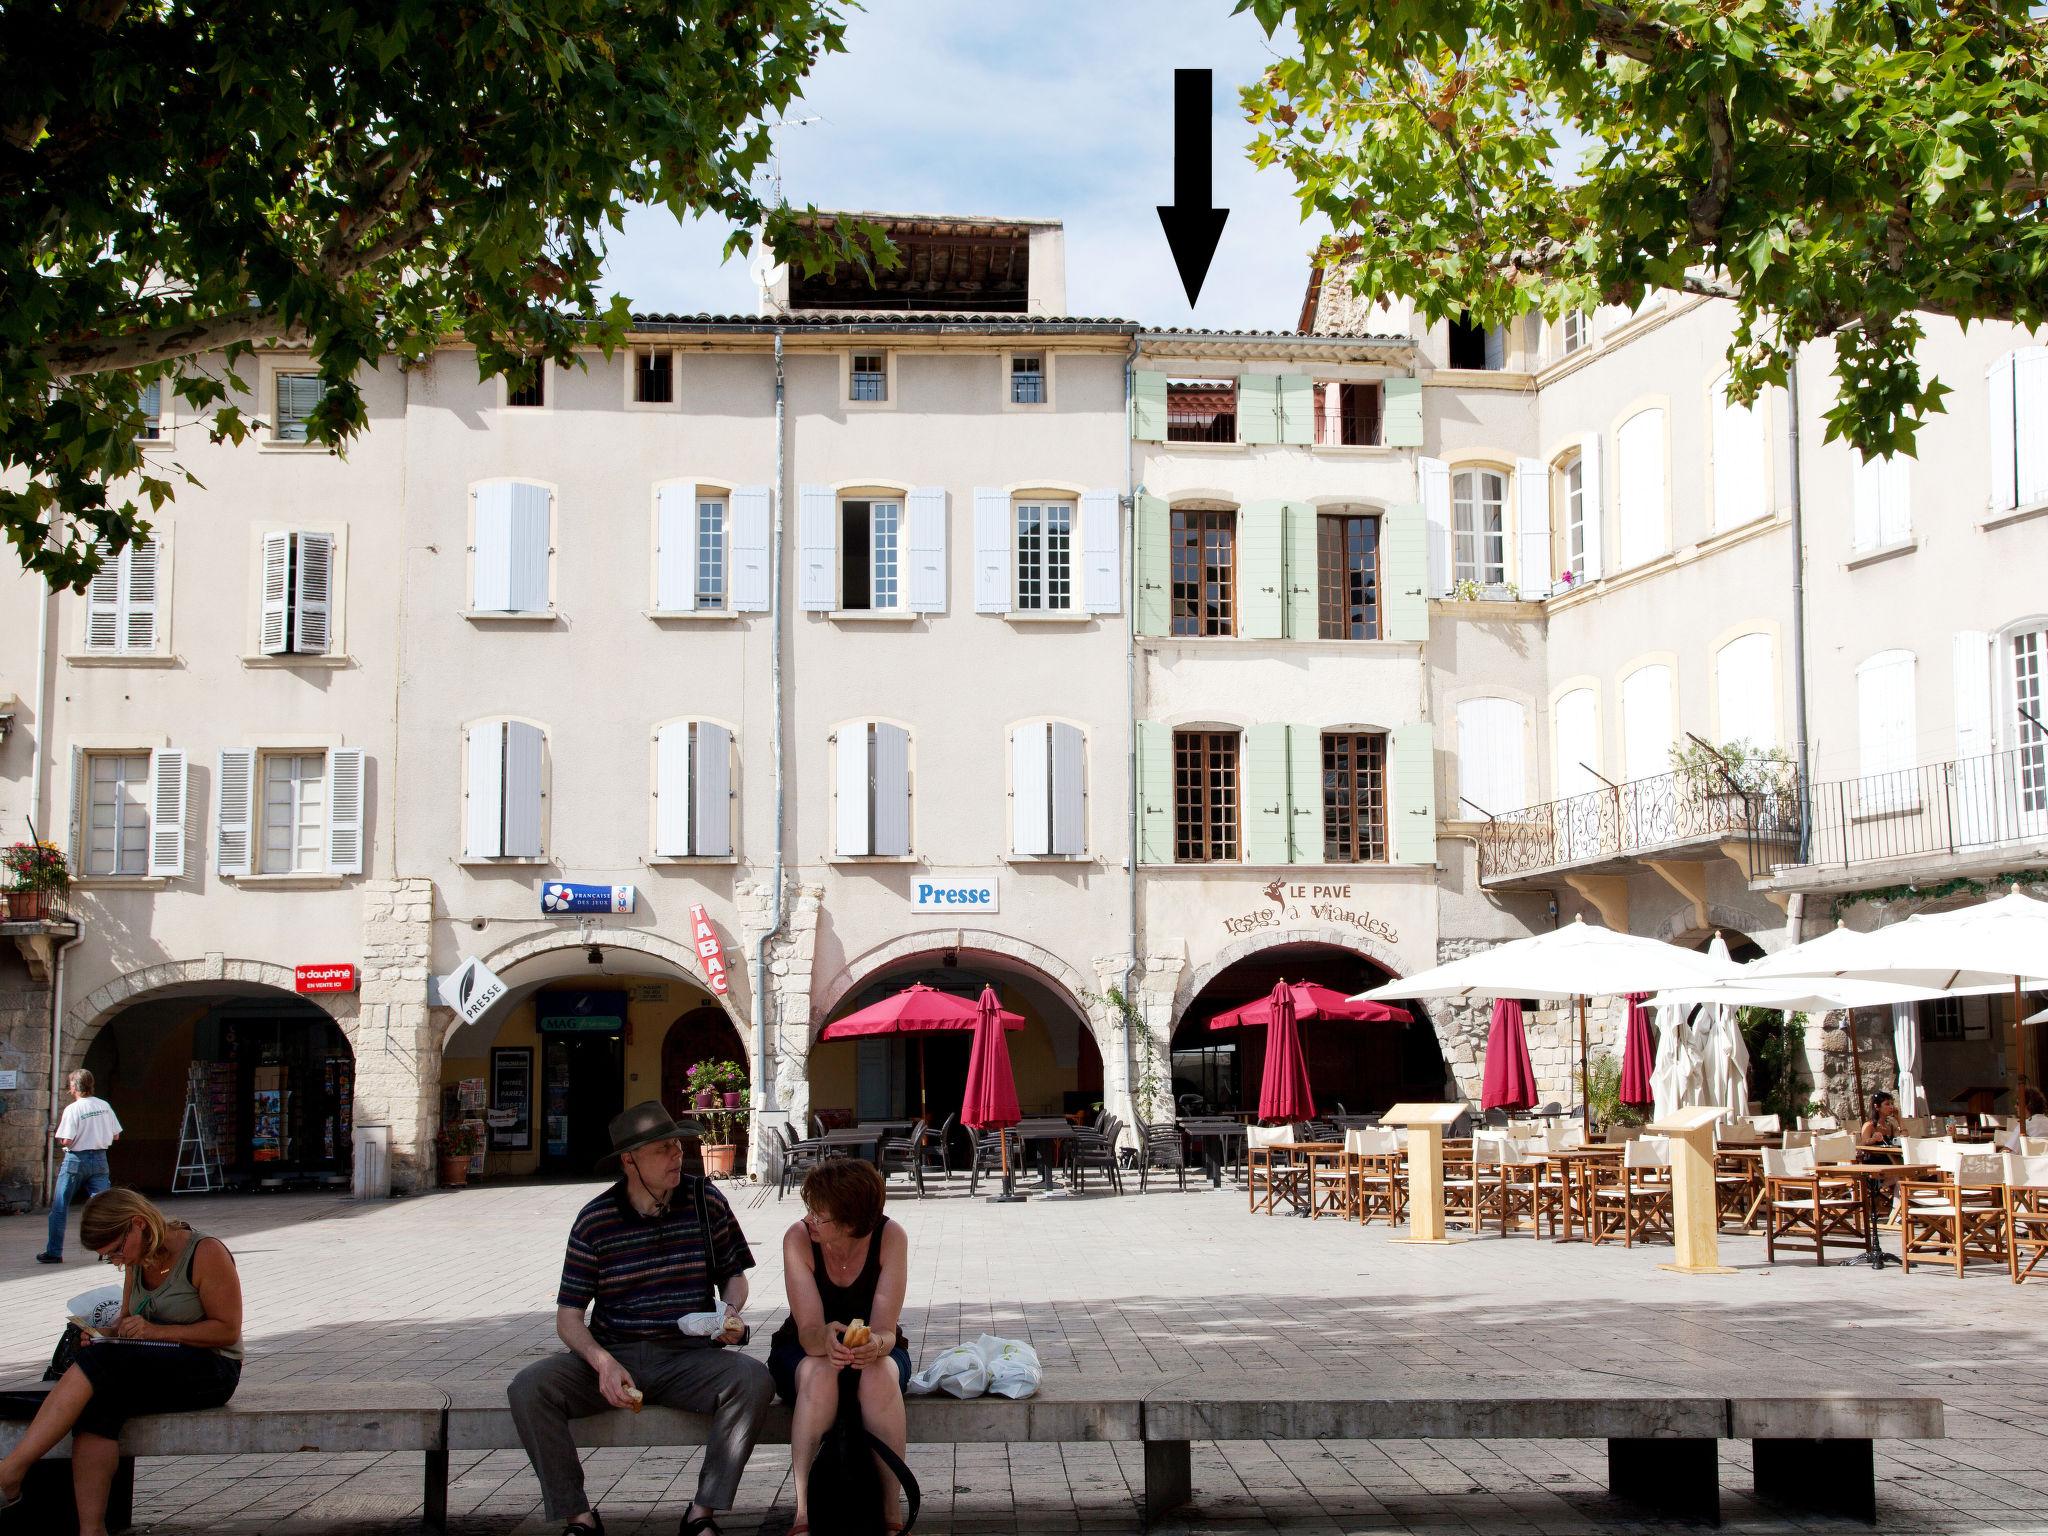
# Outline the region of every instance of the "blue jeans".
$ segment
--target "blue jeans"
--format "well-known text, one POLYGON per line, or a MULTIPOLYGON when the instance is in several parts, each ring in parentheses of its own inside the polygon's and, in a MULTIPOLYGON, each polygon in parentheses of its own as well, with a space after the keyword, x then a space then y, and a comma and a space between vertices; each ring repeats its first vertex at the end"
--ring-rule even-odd
POLYGON ((70 1201, 75 1191, 88 1198, 107 1191, 111 1186, 106 1153, 102 1151, 66 1152, 60 1165, 49 1215, 46 1253, 62 1256, 70 1201))

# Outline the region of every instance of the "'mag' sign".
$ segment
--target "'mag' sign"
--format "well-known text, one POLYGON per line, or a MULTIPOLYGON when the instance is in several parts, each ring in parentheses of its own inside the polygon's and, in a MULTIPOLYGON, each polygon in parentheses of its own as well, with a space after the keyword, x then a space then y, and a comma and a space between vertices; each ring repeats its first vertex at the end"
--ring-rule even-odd
POLYGON ((912 908, 918 912, 943 912, 956 914, 967 911, 994 912, 998 910, 998 882, 992 878, 967 880, 917 879, 912 884, 912 908))

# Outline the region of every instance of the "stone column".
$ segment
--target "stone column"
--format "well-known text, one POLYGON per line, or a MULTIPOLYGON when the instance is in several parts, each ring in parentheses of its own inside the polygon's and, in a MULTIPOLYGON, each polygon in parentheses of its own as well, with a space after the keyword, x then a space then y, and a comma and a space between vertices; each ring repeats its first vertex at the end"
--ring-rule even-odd
MULTIPOLYGON (((762 1139, 778 1124, 787 1123, 800 1135, 808 1134, 810 1105, 807 1060, 810 1038, 811 994, 818 922, 824 893, 822 885, 804 885, 791 880, 786 888, 782 935, 768 945, 764 1016, 778 1115, 753 1117, 751 1168, 767 1168, 762 1139)), ((743 879, 735 890, 751 987, 754 949, 771 918, 772 886, 743 879)))
POLYGON ((1103 1101, 1105 1112, 1115 1115, 1131 1128, 1130 1141, 1136 1143, 1135 1121, 1160 1119, 1159 1107, 1148 1108, 1136 1102, 1135 1086, 1142 1076, 1142 1061, 1150 1033, 1142 1027, 1142 1016, 1127 1022, 1125 1014, 1112 1003, 1108 994, 1125 986, 1131 958, 1126 955, 1096 956, 1092 968, 1096 983, 1093 993, 1083 999, 1087 1026, 1091 1028, 1100 1049, 1104 1072, 1103 1101))
POLYGON ((426 997, 431 954, 434 890, 431 880, 416 878, 365 881, 362 887, 363 957, 354 1045, 356 1064, 354 1118, 359 1123, 390 1126, 393 1189, 412 1191, 434 1187, 435 1165, 432 1143, 438 1125, 441 1042, 448 1011, 428 1008, 426 997))
POLYGON ((1160 1118, 1168 1118, 1175 1109, 1171 1065, 1171 1042, 1175 1021, 1175 1003, 1180 982, 1187 965, 1185 953, 1170 956, 1148 955, 1135 979, 1135 1002, 1143 1028, 1143 1038, 1134 1043, 1132 1069, 1133 1095, 1144 1084, 1149 1060, 1156 1098, 1154 1108, 1160 1118))
POLYGON ((0 959, 0 1068, 16 1073, 14 1090, 0 1091, 0 1204, 46 1203, 44 1150, 51 1130, 49 1073, 51 986, 47 980, 36 980, 18 960, 11 941, 0 959))

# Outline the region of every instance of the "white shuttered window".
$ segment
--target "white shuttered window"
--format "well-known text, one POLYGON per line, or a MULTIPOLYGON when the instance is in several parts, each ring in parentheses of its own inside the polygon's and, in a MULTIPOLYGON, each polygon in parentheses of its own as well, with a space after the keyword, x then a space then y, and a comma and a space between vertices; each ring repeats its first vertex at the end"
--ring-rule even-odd
POLYGON ((1670 750, 1673 740, 1672 672, 1669 667, 1658 662, 1635 669, 1621 683, 1623 773, 1627 781, 1654 777, 1671 771, 1670 750))
POLYGON ((1519 702, 1495 697, 1462 700, 1457 707, 1460 806, 1455 816, 1457 820, 1498 816, 1527 805, 1524 741, 1525 710, 1519 702))
POLYGON ((1911 651, 1893 650, 1872 655, 1857 668, 1859 771, 1864 780, 1859 800, 1869 809, 1904 807, 1916 799, 1908 773, 1915 765, 1917 735, 1916 712, 1915 657, 1911 651))
POLYGON ((1554 753, 1552 794, 1559 799, 1595 791, 1601 784, 1595 775, 1600 763, 1597 696, 1592 688, 1582 687, 1560 694, 1554 706, 1554 753))
POLYGON ((656 855, 662 857, 724 858, 732 855, 732 735, 726 728, 709 721, 675 721, 661 726, 656 732, 656 855))
POLYGON ((1011 735, 1011 800, 1012 852, 1018 855, 1078 855, 1085 852, 1085 738, 1080 728, 1060 721, 1032 721, 1015 727, 1011 735))
POLYGON ((2035 346, 2018 349, 1997 359, 1988 370, 1988 428, 1987 457, 1991 482, 1989 501, 1993 512, 2036 505, 2048 500, 2048 348, 2035 346))
POLYGON ((142 876, 148 872, 150 837, 151 753, 95 752, 84 755, 82 866, 87 876, 142 876))
POLYGON ((541 856, 544 797, 544 734, 540 728, 517 720, 479 722, 468 729, 465 831, 465 858, 475 860, 502 858, 537 858, 541 856))
POLYGON ((1715 659, 1716 703, 1721 743, 1744 741, 1758 747, 1772 748, 1778 745, 1774 648, 1772 637, 1766 632, 1756 632, 1733 639, 1721 648, 1715 659))
POLYGON ((840 725, 834 733, 835 767, 834 851, 839 857, 906 856, 910 850, 909 733, 901 727, 882 721, 858 721, 840 725))
POLYGON ((1900 454, 1878 459, 1855 458, 1853 473, 1853 550, 1859 553, 1904 543, 1911 535, 1909 460, 1900 454))
POLYGON ((83 653, 93 655, 149 655, 158 652, 164 566, 161 544, 135 540, 116 553, 105 540, 96 546, 101 563, 87 588, 83 653))
POLYGON ((327 532, 275 531, 264 534, 259 650, 262 655, 327 654, 332 644, 332 617, 335 605, 335 536, 327 532))
POLYGON ((1664 411, 1652 407, 1636 414, 1623 423, 1617 434, 1619 541, 1619 567, 1623 569, 1649 561, 1665 552, 1667 486, 1664 411))
POLYGON ((1713 387, 1713 458, 1714 492, 1713 527, 1717 531, 1738 526, 1768 513, 1766 491, 1769 442, 1769 411, 1767 394, 1748 406, 1731 401, 1727 396, 1728 376, 1724 374, 1713 387))
POLYGON ((551 610, 550 578, 552 494, 546 487, 522 481, 498 481, 481 484, 472 492, 474 507, 473 580, 472 608, 479 612, 545 614, 551 610))

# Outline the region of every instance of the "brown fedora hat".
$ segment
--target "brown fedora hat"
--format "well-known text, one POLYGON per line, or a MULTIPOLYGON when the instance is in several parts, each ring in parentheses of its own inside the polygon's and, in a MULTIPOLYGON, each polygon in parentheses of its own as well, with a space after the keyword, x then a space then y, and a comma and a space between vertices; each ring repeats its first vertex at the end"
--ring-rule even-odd
POLYGON ((608 1131, 612 1149, 595 1164, 598 1171, 611 1171, 618 1167, 621 1154, 657 1142, 673 1138, 701 1138, 701 1129, 693 1118, 680 1122, 673 1119, 658 1101, 648 1100, 629 1107, 609 1121, 608 1131))

